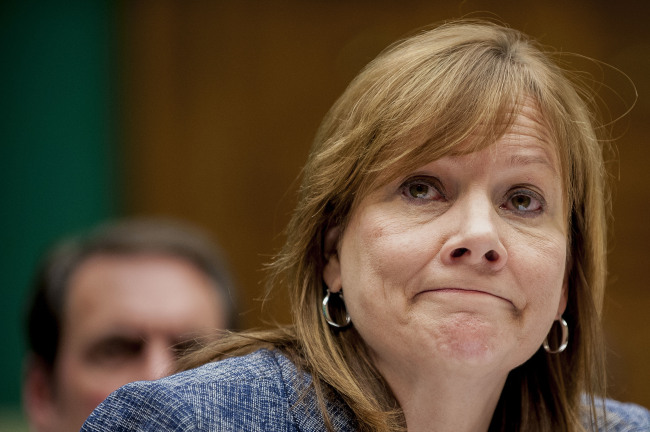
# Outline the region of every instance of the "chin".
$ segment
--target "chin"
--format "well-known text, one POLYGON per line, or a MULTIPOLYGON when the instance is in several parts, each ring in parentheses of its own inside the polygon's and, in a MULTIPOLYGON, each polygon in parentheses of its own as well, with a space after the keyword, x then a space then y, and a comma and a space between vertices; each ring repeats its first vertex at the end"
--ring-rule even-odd
POLYGON ((503 330, 489 322, 474 318, 467 317, 463 319, 442 323, 435 332, 436 351, 442 356, 463 364, 474 366, 497 364, 502 367, 507 352, 512 352, 508 347, 507 338, 503 330))
POLYGON ((438 344, 437 350, 440 355, 451 359, 455 361, 460 361, 464 363, 475 363, 476 365, 488 363, 495 358, 495 351, 485 340, 472 338, 455 338, 438 344))

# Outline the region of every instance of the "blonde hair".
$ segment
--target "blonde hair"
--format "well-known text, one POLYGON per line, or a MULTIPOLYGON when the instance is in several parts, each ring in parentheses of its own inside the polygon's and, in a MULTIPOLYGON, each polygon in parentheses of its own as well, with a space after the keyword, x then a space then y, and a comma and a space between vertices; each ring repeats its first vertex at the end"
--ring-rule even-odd
POLYGON ((355 415, 360 430, 381 431, 405 429, 404 418, 397 401, 369 358, 364 342, 353 327, 338 332, 329 328, 319 309, 323 297, 324 235, 330 227, 344 226, 356 202, 369 190, 404 172, 449 154, 473 151, 488 146, 506 131, 526 98, 534 99, 560 156, 569 230, 569 297, 565 317, 571 333, 571 344, 562 355, 549 355, 542 348, 524 364, 510 372, 489 430, 582 431, 581 394, 586 394, 591 400, 588 416, 595 420, 594 396, 604 391, 604 368, 600 321, 606 274, 606 192, 604 164, 593 111, 579 86, 533 41, 514 29, 476 19, 446 23, 392 45, 363 69, 329 111, 319 129, 305 168, 297 206, 287 229, 287 242, 271 265, 270 286, 288 288, 292 304, 293 326, 232 337, 188 359, 187 367, 209 360, 248 351, 265 344, 283 350, 302 368, 310 372, 322 408, 327 397, 340 397, 355 415), (482 137, 469 148, 465 145, 470 134, 482 137))

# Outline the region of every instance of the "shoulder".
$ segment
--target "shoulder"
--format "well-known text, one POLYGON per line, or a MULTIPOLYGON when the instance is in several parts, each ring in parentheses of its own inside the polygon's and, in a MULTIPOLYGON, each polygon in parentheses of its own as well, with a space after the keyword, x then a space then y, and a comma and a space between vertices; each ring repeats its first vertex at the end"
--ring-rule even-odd
POLYGON ((631 403, 625 403, 609 399, 601 400, 596 400, 598 411, 598 426, 596 430, 600 431, 617 432, 646 432, 650 431, 650 411, 638 405, 631 403), (603 413, 602 407, 605 408, 603 413))
POLYGON ((156 381, 131 383, 116 391, 94 411, 84 426, 83 431, 100 431, 117 430, 126 431, 181 430, 185 431, 200 430, 296 430, 290 425, 290 396, 287 392, 287 381, 296 381, 297 370, 287 358, 274 351, 260 350, 248 355, 212 363, 156 381))
POLYGON ((281 379, 281 364, 288 363, 293 365, 285 356, 278 352, 265 349, 261 349, 248 355, 233 357, 218 361, 205 364, 199 367, 164 378, 157 381, 173 387, 178 386, 197 385, 202 386, 212 382, 226 383, 230 382, 247 383, 256 383, 260 380, 264 381, 281 379))

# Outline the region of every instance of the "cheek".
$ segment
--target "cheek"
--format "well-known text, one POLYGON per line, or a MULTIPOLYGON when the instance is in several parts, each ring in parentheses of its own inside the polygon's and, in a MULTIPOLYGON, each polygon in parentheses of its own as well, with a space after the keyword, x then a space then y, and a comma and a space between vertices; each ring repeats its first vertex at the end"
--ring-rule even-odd
POLYGON ((557 238, 550 237, 542 240, 535 241, 531 247, 521 248, 511 255, 512 262, 511 264, 519 284, 525 292, 529 302, 529 306, 534 306, 546 315, 555 316, 561 298, 566 268, 566 241, 559 235, 557 238))
POLYGON ((379 218, 366 218, 357 223, 349 234, 342 245, 342 274, 344 284, 346 276, 362 286, 372 283, 376 285, 379 279, 387 286, 404 286, 413 275, 431 260, 425 246, 425 237, 417 230, 404 224, 398 224, 391 221, 379 218))
POLYGON ((117 366, 109 366, 96 364, 86 358, 83 354, 82 348, 72 350, 62 351, 60 355, 57 372, 58 394, 60 400, 70 408, 84 410, 93 409, 111 393, 126 383, 143 376, 141 369, 139 357, 121 363, 117 366))
POLYGON ((395 326, 403 323, 407 316, 405 312, 408 308, 406 297, 407 288, 416 283, 420 270, 432 260, 422 244, 424 237, 412 229, 406 230, 403 224, 394 224, 378 219, 367 219, 348 227, 340 248, 341 270, 341 278, 346 306, 353 321, 362 334, 364 330, 374 333, 377 328, 395 326))
POLYGON ((120 387, 116 381, 120 379, 113 374, 98 372, 95 368, 90 368, 78 361, 72 361, 68 358, 62 358, 61 365, 57 374, 57 399, 62 415, 81 418, 86 416, 114 390, 120 387))

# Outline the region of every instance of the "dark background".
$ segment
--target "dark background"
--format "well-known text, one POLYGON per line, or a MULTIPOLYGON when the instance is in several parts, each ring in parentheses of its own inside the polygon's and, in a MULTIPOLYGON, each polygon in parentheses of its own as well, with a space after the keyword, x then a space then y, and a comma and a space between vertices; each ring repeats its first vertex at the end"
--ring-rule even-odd
POLYGON ((202 226, 218 239, 228 254, 241 290, 242 327, 261 326, 264 319, 288 320, 288 305, 282 293, 276 293, 261 313, 260 299, 264 294, 262 266, 283 243, 282 231, 295 202, 296 181, 319 121, 355 74, 384 47, 418 28, 447 19, 469 16, 492 17, 523 31, 561 52, 578 53, 604 63, 583 62, 595 81, 604 83, 600 93, 612 119, 620 117, 634 102, 633 81, 640 95, 632 112, 612 125, 617 150, 610 168, 615 189, 610 249, 610 280, 605 309, 611 396, 650 406, 650 317, 650 286, 644 273, 650 268, 650 174, 648 170, 650 126, 650 32, 648 7, 634 0, 604 1, 312 1, 137 1, 104 1, 4 1, 0 7, 1 100, 0 131, 0 325, 6 337, 0 362, 0 430, 14 418, 19 402, 20 371, 23 352, 22 314, 33 267, 44 248, 56 238, 119 215, 157 215, 178 217, 202 226))

